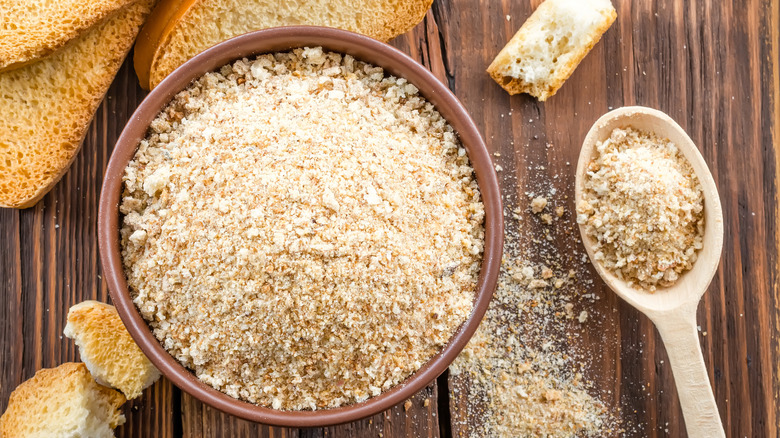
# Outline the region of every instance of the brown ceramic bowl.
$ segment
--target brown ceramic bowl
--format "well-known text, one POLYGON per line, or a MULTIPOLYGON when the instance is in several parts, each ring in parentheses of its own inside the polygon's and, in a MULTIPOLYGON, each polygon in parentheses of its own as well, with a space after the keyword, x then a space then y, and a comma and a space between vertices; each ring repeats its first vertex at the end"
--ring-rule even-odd
POLYGON ((496 286, 502 254, 503 238, 502 209, 497 178, 484 142, 475 125, 458 99, 425 68, 398 50, 384 43, 350 32, 327 28, 298 26, 261 30, 231 39, 203 52, 180 67, 156 87, 139 106, 123 131, 114 149, 105 175, 99 204, 98 233, 102 267, 114 303, 127 329, 143 351, 164 375, 180 388, 205 403, 230 414, 250 420, 273 425, 297 427, 324 426, 349 422, 376 414, 406 400, 444 372, 472 336, 484 315, 496 286), (387 72, 406 79, 417 87, 457 131, 474 168, 485 206, 485 251, 477 288, 474 310, 442 350, 402 383, 377 396, 360 403, 338 408, 314 411, 283 411, 259 406, 235 399, 201 382, 165 350, 157 340, 131 300, 122 263, 118 228, 120 216, 118 208, 122 191, 122 179, 125 167, 132 158, 141 139, 145 137, 149 124, 176 93, 186 88, 193 80, 234 60, 259 54, 286 50, 306 46, 321 46, 327 50, 349 54, 356 58, 384 68, 387 72))

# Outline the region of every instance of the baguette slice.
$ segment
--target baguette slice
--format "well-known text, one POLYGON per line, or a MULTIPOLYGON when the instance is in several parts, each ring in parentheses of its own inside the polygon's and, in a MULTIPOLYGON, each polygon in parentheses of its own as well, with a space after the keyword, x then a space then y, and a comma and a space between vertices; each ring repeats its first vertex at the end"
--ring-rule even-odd
POLYGON ((122 63, 154 0, 137 0, 108 18, 51 55, 27 66, 0 74, 0 207, 26 208, 35 204, 62 177, 77 153, 93 115, 122 63))
POLYGON ((159 379, 160 373, 151 363, 133 340, 122 322, 116 310, 113 306, 95 301, 86 301, 69 308, 64 334, 76 342, 82 360, 98 383, 118 389, 129 399, 133 399, 141 395, 142 391, 159 379))
POLYGON ((555 94, 614 21, 616 17, 616 11, 609 0, 546 0, 536 10, 490 64, 487 71, 496 82, 511 94, 528 93, 543 101, 555 94))
POLYGON ((51 53, 121 8, 135 0, 70 0, 48 1, 37 0, 31 1, 9 0, 0 0, 0 71, 21 67, 51 53))
POLYGON ((433 0, 299 0, 295 1, 277 0, 162 0, 155 10, 151 20, 145 27, 135 49, 135 67, 143 88, 149 89, 154 87, 179 66, 200 52, 224 40, 258 29, 289 25, 316 25, 340 28, 367 35, 378 40, 387 41, 409 30, 422 20, 433 0))
POLYGON ((76 437, 109 438, 114 436, 113 429, 125 422, 125 416, 118 410, 126 399, 121 393, 97 384, 90 374, 85 365, 80 363, 66 363, 55 368, 38 370, 35 376, 18 386, 11 395, 7 409, 0 419, 0 438, 55 437, 76 437))

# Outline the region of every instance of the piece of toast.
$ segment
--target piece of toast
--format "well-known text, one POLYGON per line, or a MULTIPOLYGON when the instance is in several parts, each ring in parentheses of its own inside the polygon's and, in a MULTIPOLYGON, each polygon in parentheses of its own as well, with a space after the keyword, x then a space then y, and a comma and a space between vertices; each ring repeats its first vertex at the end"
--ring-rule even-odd
POLYGON ((133 340, 121 320, 116 310, 113 306, 95 301, 85 301, 70 308, 64 333, 68 337, 74 340, 79 349, 80 357, 98 383, 118 389, 129 399, 133 399, 141 395, 142 391, 159 379, 160 373, 151 363, 133 340))
POLYGON ((142 87, 148 89, 152 88, 179 66, 200 52, 224 40, 258 29, 289 25, 316 25, 340 28, 363 34, 382 41, 387 41, 409 30, 422 20, 433 0, 310 0, 298 1, 268 0, 162 0, 143 29, 135 48, 134 61, 136 71, 142 87))
POLYGON ((152 8, 154 0, 137 0, 106 19, 49 56, 21 68, 0 73, 0 207, 26 208, 35 204, 62 177, 77 153, 92 118, 131 46, 145 18, 152 8))
POLYGON ((86 1, 80 0, 36 1, 0 0, 0 71, 21 67, 51 53, 113 13, 135 0, 96 0, 86 1))
POLYGON ((125 397, 117 391, 102 386, 95 382, 84 364, 78 363, 65 363, 55 368, 39 370, 33 377, 20 385, 12 392, 7 409, 0 419, 0 438, 69 437, 109 438, 114 436, 113 429, 124 423, 126 417, 118 410, 125 401, 125 397))
POLYGON ((528 93, 543 101, 555 94, 614 21, 616 17, 616 11, 609 0, 546 0, 533 13, 491 63, 487 70, 491 77, 502 87, 511 94, 528 93))

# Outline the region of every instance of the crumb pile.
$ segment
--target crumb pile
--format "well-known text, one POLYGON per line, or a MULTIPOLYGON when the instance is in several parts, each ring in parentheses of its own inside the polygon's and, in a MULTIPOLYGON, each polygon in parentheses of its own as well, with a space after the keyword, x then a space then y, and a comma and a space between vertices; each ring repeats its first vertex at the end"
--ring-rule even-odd
POLYGON ((596 156, 588 166, 584 187, 583 199, 577 205, 577 222, 585 226, 586 233, 594 240, 594 258, 619 278, 635 286, 654 292, 658 286, 666 287, 675 283, 681 273, 691 269, 702 246, 704 225, 702 188, 691 166, 671 141, 631 128, 614 130, 608 139, 596 144, 596 156))
POLYGON ((502 268, 494 299, 474 337, 450 368, 455 397, 468 397, 467 411, 457 416, 467 422, 468 435, 473 438, 490 436, 503 438, 530 437, 568 438, 574 436, 612 436, 618 429, 618 420, 592 392, 591 384, 583 377, 586 362, 566 345, 577 333, 576 326, 587 321, 590 313, 579 309, 581 301, 594 301, 597 297, 584 291, 582 280, 587 264, 574 249, 563 254, 550 244, 559 225, 568 217, 562 203, 530 193, 528 208, 518 207, 509 216, 518 222, 508 224, 502 268), (532 232, 545 237, 529 242, 526 238, 532 232))
POLYGON ((470 313, 483 250, 483 206, 468 158, 451 127, 411 84, 355 59, 315 48, 239 60, 203 77, 181 92, 154 122, 124 174, 122 243, 124 263, 133 300, 165 348, 203 381, 232 396, 279 410, 326 409, 367 399, 403 381, 440 350, 470 313))

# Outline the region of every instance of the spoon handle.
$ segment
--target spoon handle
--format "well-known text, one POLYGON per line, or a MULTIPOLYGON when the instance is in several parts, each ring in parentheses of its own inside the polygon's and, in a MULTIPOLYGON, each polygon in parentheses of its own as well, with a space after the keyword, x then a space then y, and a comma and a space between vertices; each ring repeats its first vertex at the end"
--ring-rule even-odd
POLYGON ((696 324, 696 302, 692 305, 684 306, 674 310, 655 315, 653 320, 663 340, 672 368, 689 438, 717 438, 726 436, 722 424, 718 409, 712 390, 702 354, 696 324))

